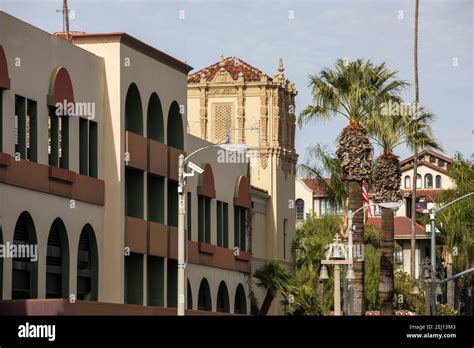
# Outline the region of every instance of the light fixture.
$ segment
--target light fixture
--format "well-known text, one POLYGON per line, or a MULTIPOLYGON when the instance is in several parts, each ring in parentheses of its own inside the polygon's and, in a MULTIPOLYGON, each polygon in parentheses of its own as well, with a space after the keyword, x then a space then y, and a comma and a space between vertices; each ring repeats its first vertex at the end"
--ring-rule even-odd
POLYGON ((354 271, 352 266, 349 266, 348 270, 346 274, 346 280, 354 280, 355 278, 355 276, 354 271))
POLYGON ((327 267, 324 265, 322 266, 321 267, 319 279, 322 280, 327 280, 329 279, 327 267))
POLYGON ((410 294, 417 295, 421 294, 420 293, 420 290, 418 284, 414 283, 416 284, 414 285, 412 291, 410 291, 410 294))
POLYGON ((236 144, 230 143, 226 143, 222 144, 219 144, 219 147, 224 150, 226 151, 237 152, 245 152, 248 150, 248 146, 246 144, 240 143, 234 143, 236 144))
POLYGON ((383 208, 391 209, 393 211, 397 211, 400 207, 401 206, 400 202, 384 202, 376 204, 383 208))

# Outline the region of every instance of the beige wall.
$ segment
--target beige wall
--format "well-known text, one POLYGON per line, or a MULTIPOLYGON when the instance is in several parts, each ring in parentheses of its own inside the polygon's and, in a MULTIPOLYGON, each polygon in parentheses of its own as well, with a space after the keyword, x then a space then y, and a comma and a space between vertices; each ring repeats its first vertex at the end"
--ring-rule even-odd
MULTIPOLYGON (((38 163, 48 165, 48 109, 46 104, 51 74, 58 65, 67 69, 71 79, 76 102, 94 103, 96 116, 94 121, 98 123, 98 178, 104 179, 103 162, 103 143, 102 138, 104 107, 103 103, 104 93, 104 63, 102 59, 80 48, 66 42, 0 11, 0 42, 5 52, 12 89, 3 91, 3 152, 14 156, 14 131, 15 95, 19 95, 37 102, 37 135, 38 163)), ((23 211, 29 212, 35 225, 39 251, 38 278, 38 298, 45 298, 46 276, 46 251, 49 233, 53 221, 59 217, 66 227, 69 245, 69 293, 75 295, 77 274, 77 253, 79 240, 82 229, 87 223, 91 224, 95 233, 99 255, 99 266, 103 265, 104 242, 103 237, 103 207, 78 201, 71 205, 70 199, 0 183, 0 221, 4 243, 13 241, 14 230, 18 218, 23 211)), ((69 125, 69 169, 79 173, 79 117, 71 117, 69 125)), ((12 260, 7 257, 4 261, 3 284, 3 299, 10 299, 11 295, 12 260)), ((102 293, 103 283, 99 283, 99 301, 102 293)), ((103 268, 99 268, 99 275, 106 273, 103 268)))

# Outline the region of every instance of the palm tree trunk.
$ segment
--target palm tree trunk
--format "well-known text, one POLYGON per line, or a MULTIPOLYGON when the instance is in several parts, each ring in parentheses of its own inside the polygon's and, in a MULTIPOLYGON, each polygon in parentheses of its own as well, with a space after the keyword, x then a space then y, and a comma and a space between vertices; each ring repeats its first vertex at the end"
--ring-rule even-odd
POLYGON ((392 210, 387 208, 382 208, 382 216, 380 241, 381 245, 380 271, 379 286, 379 293, 380 311, 381 315, 393 315, 394 277, 393 264, 394 242, 394 215, 392 210))
MULTIPOLYGON (((364 263, 363 254, 364 240, 363 209, 357 212, 353 218, 353 226, 355 226, 353 237, 353 242, 356 252, 354 255, 354 265, 353 265, 355 277, 353 282, 352 303, 353 310, 350 312, 354 315, 365 315, 365 309, 364 278, 364 263)), ((363 206, 361 181, 350 180, 348 185, 349 187, 349 204, 348 202, 349 209, 353 212, 362 207, 363 206)))
POLYGON ((275 296, 275 289, 271 288, 268 288, 267 291, 266 295, 263 302, 262 303, 259 313, 259 315, 267 315, 272 303, 275 296))
MULTIPOLYGON (((447 282, 447 304, 452 308, 454 308, 454 281, 452 280, 447 282)), ((453 267, 451 263, 448 263, 447 266, 447 278, 452 277, 453 275, 453 267)))
MULTIPOLYGON (((413 178, 412 199, 412 215, 411 238, 411 246, 410 269, 411 278, 415 279, 415 260, 416 240, 415 236, 416 226, 416 182, 418 159, 418 150, 415 144, 414 159, 414 174, 413 178)), ((414 41, 414 59, 415 81, 415 96, 416 108, 418 111, 419 105, 419 88, 418 65, 418 29, 419 7, 419 0, 416 0, 415 11, 415 18, 414 41)))
POLYGON ((410 251, 411 249, 410 258, 410 274, 413 279, 417 278, 416 277, 416 259, 415 261, 416 255, 416 197, 417 175, 418 175, 417 171, 418 167, 418 152, 415 148, 414 155, 414 160, 413 181, 412 185, 411 206, 411 242, 410 247, 411 245, 410 251))

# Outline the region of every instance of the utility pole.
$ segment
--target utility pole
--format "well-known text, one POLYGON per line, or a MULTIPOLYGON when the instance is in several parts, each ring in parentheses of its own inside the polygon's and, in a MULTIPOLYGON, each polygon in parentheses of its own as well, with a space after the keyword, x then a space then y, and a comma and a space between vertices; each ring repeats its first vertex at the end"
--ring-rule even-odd
POLYGON ((69 30, 69 12, 68 7, 67 0, 63 0, 63 12, 65 27, 66 41, 70 42, 69 41, 70 39, 69 30))

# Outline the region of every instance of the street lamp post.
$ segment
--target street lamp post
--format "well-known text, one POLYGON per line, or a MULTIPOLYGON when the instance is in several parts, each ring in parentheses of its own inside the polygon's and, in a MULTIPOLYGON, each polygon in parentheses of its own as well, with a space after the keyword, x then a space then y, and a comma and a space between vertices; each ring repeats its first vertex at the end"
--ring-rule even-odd
POLYGON ((474 192, 471 192, 458 198, 438 208, 432 208, 431 211, 425 210, 424 213, 429 213, 430 221, 431 245, 431 270, 432 268, 431 276, 432 280, 431 289, 431 315, 437 315, 436 300, 436 294, 434 288, 437 281, 436 276, 436 228, 435 224, 436 214, 443 209, 459 201, 460 200, 465 198, 474 194, 474 192))
POLYGON ((196 150, 186 157, 182 154, 179 155, 178 162, 178 260, 177 271, 178 275, 177 294, 177 316, 185 316, 185 270, 186 264, 185 257, 186 241, 185 230, 186 208, 185 192, 186 180, 187 176, 193 176, 196 170, 201 175, 205 170, 190 162, 191 157, 202 151, 213 148, 220 148, 226 151, 232 151, 243 152, 247 151, 247 144, 234 144, 226 143, 224 144, 215 144, 200 148, 196 150), (191 172, 185 172, 185 168, 186 166, 190 167, 191 172))

